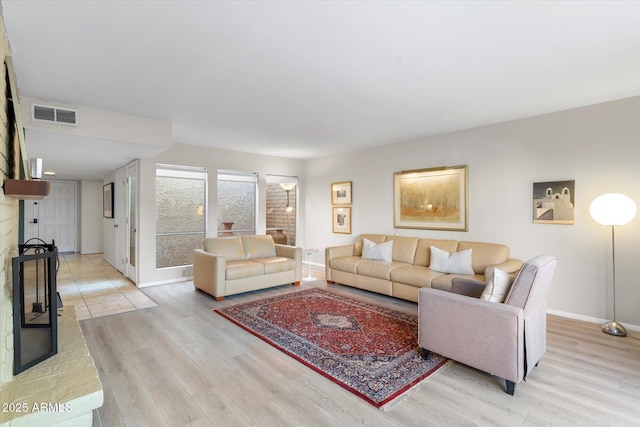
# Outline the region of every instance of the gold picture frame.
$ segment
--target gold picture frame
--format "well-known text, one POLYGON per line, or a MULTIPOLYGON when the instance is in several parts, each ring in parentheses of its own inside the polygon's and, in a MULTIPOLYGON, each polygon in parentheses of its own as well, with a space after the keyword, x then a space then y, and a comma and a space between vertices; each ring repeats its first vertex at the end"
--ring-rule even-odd
POLYGON ((400 228, 445 230, 454 231, 468 231, 468 169, 467 165, 448 167, 441 167, 404 171, 394 173, 394 228, 400 228))
POLYGON ((331 199, 333 205, 348 205, 352 204, 352 181, 346 181, 344 182, 336 182, 331 184, 331 199))
POLYGON ((333 226, 332 229, 333 233, 342 234, 351 234, 351 207, 332 207, 332 222, 333 226))

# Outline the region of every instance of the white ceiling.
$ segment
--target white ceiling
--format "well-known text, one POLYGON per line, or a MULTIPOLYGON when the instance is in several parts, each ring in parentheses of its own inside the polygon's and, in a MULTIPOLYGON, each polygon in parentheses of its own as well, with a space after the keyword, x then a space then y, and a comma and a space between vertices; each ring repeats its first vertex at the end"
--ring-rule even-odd
MULTIPOLYGON (((356 1, 350 2, 294 1, 2 1, 3 15, 21 95, 30 97, 173 121, 174 141, 272 155, 306 159, 402 141, 611 100, 640 95, 640 1, 465 1, 356 1)), ((28 151, 37 145, 27 140, 28 151)))

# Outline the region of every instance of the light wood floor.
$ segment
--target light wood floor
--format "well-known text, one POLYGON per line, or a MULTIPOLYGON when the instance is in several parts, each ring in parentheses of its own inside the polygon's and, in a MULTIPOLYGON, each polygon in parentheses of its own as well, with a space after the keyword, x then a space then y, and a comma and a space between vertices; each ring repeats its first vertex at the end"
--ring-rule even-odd
MULTIPOLYGON (((513 397, 503 392, 504 383, 483 373, 456 363, 428 379, 389 412, 377 409, 213 312, 214 308, 296 289, 289 285, 227 298, 222 303, 194 290, 191 281, 143 289, 160 307, 82 321, 81 325, 104 386, 105 403, 93 417, 96 426, 348 426, 431 426, 464 425, 542 426, 546 425, 615 426, 640 425, 640 341, 609 336, 601 332, 597 325, 549 315, 547 353, 525 382, 519 384, 513 397)), ((304 283, 300 287, 325 287, 412 312, 418 311, 416 304, 318 280, 304 283)))

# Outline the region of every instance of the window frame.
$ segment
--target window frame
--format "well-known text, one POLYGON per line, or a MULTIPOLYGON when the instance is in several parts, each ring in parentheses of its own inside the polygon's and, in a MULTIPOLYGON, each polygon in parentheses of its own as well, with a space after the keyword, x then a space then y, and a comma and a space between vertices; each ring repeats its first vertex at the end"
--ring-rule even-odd
POLYGON ((203 227, 203 231, 165 232, 158 232, 158 225, 156 221, 155 238, 156 236, 155 252, 156 250, 155 261, 156 270, 163 270, 190 267, 193 263, 187 264, 175 265, 163 267, 158 267, 158 245, 157 241, 159 236, 174 236, 198 234, 202 234, 202 240, 206 239, 208 227, 208 170, 203 167, 186 166, 165 164, 158 163, 156 166, 156 197, 155 206, 156 218, 158 214, 157 183, 157 178, 161 177, 168 178, 176 178, 188 180, 202 181, 204 184, 204 199, 202 204, 203 208, 202 214, 204 218, 203 227))

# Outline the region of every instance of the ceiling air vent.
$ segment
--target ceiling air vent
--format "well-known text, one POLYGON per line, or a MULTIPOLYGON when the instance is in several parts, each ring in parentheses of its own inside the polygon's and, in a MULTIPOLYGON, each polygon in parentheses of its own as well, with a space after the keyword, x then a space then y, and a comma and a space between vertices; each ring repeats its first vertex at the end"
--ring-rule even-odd
POLYGON ((32 118, 36 121, 43 121, 75 126, 77 123, 77 111, 73 110, 59 108, 55 107, 32 104, 32 118))

